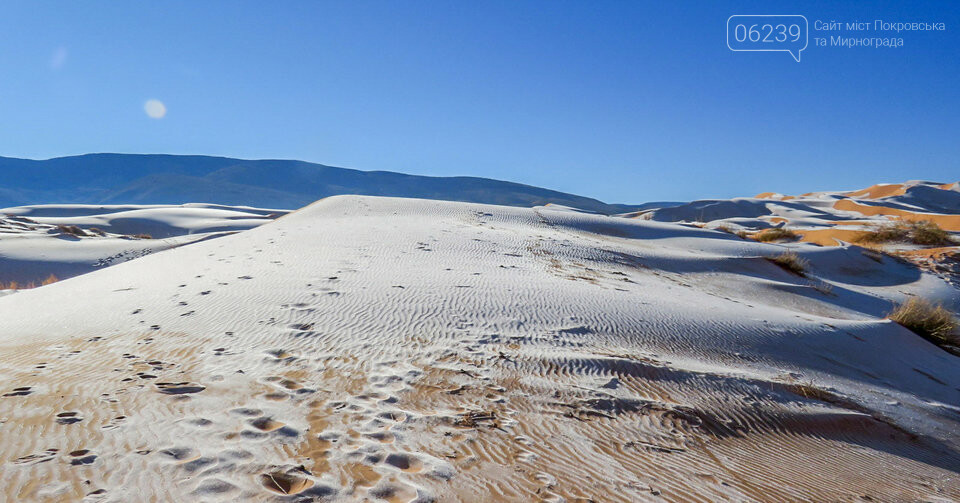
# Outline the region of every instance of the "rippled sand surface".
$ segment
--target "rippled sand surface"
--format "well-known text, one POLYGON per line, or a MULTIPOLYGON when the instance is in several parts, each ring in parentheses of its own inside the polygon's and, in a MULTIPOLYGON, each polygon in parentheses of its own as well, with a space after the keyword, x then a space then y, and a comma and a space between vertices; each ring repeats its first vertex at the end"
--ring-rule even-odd
POLYGON ((549 208, 521 209, 460 203, 345 196, 329 198, 254 230, 162 252, 45 287, 0 297, 0 473, 8 501, 865 501, 952 501, 960 499, 958 440, 960 370, 956 358, 881 317, 892 301, 913 293, 949 300, 955 289, 897 260, 879 261, 852 247, 797 250, 811 261, 809 278, 793 276, 762 257, 782 252, 782 245, 747 242, 725 233, 663 223, 588 215, 549 208), (833 285, 826 294, 816 281, 833 285))

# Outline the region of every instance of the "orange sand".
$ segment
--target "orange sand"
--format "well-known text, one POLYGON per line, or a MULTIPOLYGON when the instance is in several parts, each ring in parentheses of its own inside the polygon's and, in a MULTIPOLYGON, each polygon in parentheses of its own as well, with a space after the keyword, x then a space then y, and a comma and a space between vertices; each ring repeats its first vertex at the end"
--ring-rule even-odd
POLYGON ((867 188, 852 192, 846 193, 847 196, 854 197, 860 197, 870 199, 875 199, 899 195, 904 195, 906 188, 903 184, 878 184, 867 188))
POLYGON ((838 240, 849 242, 853 242, 856 237, 863 231, 857 230, 830 228, 824 229, 796 231, 802 235, 801 241, 815 243, 824 246, 836 246, 840 244, 838 240))
POLYGON ((867 216, 880 215, 887 215, 896 216, 904 220, 911 221, 916 221, 927 220, 935 223, 945 230, 952 231, 960 231, 960 215, 948 215, 942 214, 913 212, 890 207, 878 206, 864 205, 848 199, 843 199, 838 201, 834 204, 834 208, 845 211, 855 211, 867 216))
POLYGON ((765 192, 758 194, 753 197, 760 199, 774 199, 784 201, 793 199, 797 198, 794 196, 786 195, 782 195, 772 192, 765 192))
POLYGON ((940 260, 948 256, 960 254, 960 247, 955 246, 943 247, 904 251, 900 254, 910 257, 923 258, 932 258, 936 260, 940 260))

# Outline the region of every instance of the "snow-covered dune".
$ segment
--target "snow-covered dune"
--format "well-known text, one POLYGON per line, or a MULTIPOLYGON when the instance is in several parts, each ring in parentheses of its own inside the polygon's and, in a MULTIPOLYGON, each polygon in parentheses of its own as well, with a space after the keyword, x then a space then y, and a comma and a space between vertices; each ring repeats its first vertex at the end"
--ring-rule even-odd
POLYGON ((20 285, 39 284, 48 278, 67 278, 159 251, 252 228, 284 215, 289 211, 201 204, 169 205, 88 205, 65 204, 15 207, 0 209, 0 290, 14 282, 20 285))
POLYGON ((804 234, 805 238, 821 237, 807 240, 835 246, 841 241, 839 233, 836 239, 827 238, 818 232, 835 230, 836 225, 846 225, 850 229, 858 229, 871 224, 882 224, 894 220, 928 220, 939 224, 946 230, 960 233, 960 183, 945 184, 922 181, 912 181, 900 184, 879 184, 858 191, 818 192, 794 196, 768 192, 749 198, 738 198, 727 200, 701 200, 641 213, 638 217, 659 221, 708 223, 712 227, 724 226, 739 229, 755 230, 786 225, 804 234))
POLYGON ((844 246, 855 243, 891 253, 937 273, 954 284, 960 286, 960 183, 943 183, 924 181, 910 181, 903 183, 874 185, 862 190, 808 193, 796 196, 767 192, 751 198, 738 198, 727 200, 703 200, 622 215, 626 217, 666 222, 681 222, 728 232, 757 239, 794 239, 820 246, 844 246))
POLYGON ((960 369, 956 357, 882 317, 896 301, 918 294, 960 308, 955 287, 906 263, 849 246, 821 248, 805 244, 766 244, 695 226, 596 215, 548 207, 526 209, 477 204, 337 195, 246 232, 164 251, 55 284, 0 298, 0 471, 5 499, 60 501, 85 497, 106 501, 328 500, 413 501, 943 501, 960 500, 960 369), (783 270, 766 259, 791 248, 810 261, 806 278, 783 270))

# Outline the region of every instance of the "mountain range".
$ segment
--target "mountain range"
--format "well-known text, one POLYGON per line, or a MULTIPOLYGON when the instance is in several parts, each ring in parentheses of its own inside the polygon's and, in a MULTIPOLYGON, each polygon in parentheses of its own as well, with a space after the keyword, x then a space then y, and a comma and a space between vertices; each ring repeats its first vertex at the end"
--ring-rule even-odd
POLYGON ((388 196, 472 202, 527 207, 550 203, 608 214, 623 213, 660 205, 656 203, 641 205, 609 204, 595 199, 523 184, 478 177, 439 177, 412 175, 385 171, 363 171, 292 160, 246 160, 222 157, 191 155, 129 154, 103 153, 38 160, 0 157, 0 207, 61 203, 100 204, 179 204, 195 202, 275 208, 296 209, 328 196, 346 194, 388 196))

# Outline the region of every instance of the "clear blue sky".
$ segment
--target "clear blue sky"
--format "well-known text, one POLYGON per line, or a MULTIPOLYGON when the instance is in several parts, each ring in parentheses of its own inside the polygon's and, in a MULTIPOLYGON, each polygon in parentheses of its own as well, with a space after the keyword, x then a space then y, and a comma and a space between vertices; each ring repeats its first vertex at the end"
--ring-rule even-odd
POLYGON ((498 1, 372 2, 42 2, 6 0, 0 6, 0 155, 41 158, 92 152, 190 153, 252 158, 290 158, 368 170, 380 169, 431 175, 473 175, 512 180, 619 202, 740 196, 769 190, 790 193, 864 186, 877 182, 922 178, 956 182, 960 174, 960 2, 632 2, 498 1), (803 14, 809 19, 811 43, 798 64, 786 53, 734 53, 725 46, 726 19, 733 14, 803 14), (903 32, 904 47, 893 49, 814 47, 814 20, 944 21, 944 33, 903 32), (161 119, 147 117, 143 105, 149 98, 164 102, 168 113, 161 119))

